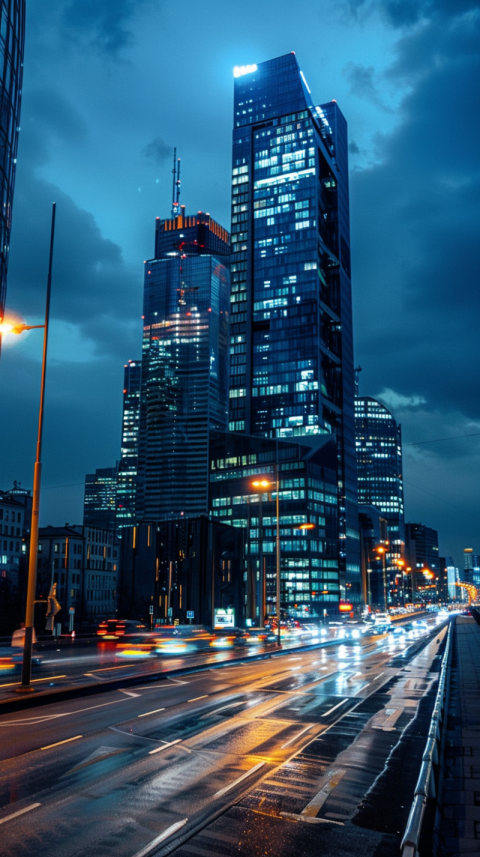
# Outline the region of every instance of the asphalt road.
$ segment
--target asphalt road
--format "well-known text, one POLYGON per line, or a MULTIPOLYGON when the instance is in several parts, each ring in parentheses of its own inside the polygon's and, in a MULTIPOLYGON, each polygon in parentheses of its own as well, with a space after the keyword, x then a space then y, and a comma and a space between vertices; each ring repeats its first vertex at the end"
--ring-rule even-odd
POLYGON ((102 857, 146 857, 150 855, 270 855, 353 854, 371 855, 386 838, 379 832, 352 826, 351 821, 361 800, 384 767, 390 753, 436 677, 431 671, 443 631, 439 631, 415 659, 405 660, 402 641, 392 636, 361 640, 358 644, 276 656, 266 660, 227 666, 142 686, 103 693, 84 699, 48 705, 0 717, 0 857, 78 857, 85 854, 102 857))

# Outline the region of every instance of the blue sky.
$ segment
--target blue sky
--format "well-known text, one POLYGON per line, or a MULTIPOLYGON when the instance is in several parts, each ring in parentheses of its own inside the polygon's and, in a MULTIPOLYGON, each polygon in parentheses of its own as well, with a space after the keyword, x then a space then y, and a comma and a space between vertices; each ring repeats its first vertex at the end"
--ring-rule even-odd
MULTIPOLYGON (((478 160, 478 104, 480 3, 473 0, 369 0, 270 2, 246 0, 240 5, 212 0, 204 5, 184 0, 181 9, 158 0, 64 0, 28 1, 24 88, 6 309, 34 322, 43 314, 51 202, 57 201, 57 229, 52 302, 52 329, 46 404, 42 524, 81 521, 84 473, 114 463, 119 453, 123 363, 140 355, 143 260, 152 255, 155 216, 169 216, 171 197, 171 153, 175 144, 182 161, 182 201, 190 211, 205 210, 229 228, 233 65, 263 61, 294 49, 317 103, 336 98, 349 124, 352 250, 356 364, 362 365, 360 393, 380 397, 402 424, 405 444, 453 436, 479 434, 478 160)), ((461 562, 463 546, 480 551, 479 512, 479 436, 404 448, 406 518, 439 528, 441 552, 461 562)), ((14 479, 32 484, 42 334, 34 332, 3 349, 0 367, 0 487, 8 488, 14 479)))

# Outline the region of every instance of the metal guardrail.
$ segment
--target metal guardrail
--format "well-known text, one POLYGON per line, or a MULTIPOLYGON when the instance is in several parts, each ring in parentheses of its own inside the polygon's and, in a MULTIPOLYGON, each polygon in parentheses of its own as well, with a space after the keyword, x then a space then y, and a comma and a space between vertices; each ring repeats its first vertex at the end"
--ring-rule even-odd
POLYGON ((447 691, 452 647, 453 622, 449 623, 446 646, 442 663, 436 698, 426 744, 423 755, 419 774, 414 791, 414 799, 410 811, 404 835, 401 844, 401 851, 402 857, 419 857, 419 846, 423 817, 428 798, 435 798, 436 792, 433 766, 439 764, 439 754, 438 750, 441 737, 441 725, 443 720, 445 707, 448 697, 447 691))

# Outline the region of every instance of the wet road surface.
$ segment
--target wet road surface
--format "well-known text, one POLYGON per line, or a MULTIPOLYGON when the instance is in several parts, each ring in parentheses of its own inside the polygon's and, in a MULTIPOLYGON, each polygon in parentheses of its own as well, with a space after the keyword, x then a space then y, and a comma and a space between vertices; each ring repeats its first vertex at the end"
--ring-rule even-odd
POLYGON ((357 644, 275 656, 266 661, 247 662, 128 689, 106 692, 86 699, 54 704, 0 717, 0 854, 5 857, 101 855, 105 857, 143 857, 175 853, 184 857, 196 855, 305 854, 373 854, 385 838, 379 831, 353 826, 351 822, 363 798, 385 766, 385 761, 437 676, 432 671, 443 630, 413 659, 405 659, 404 642, 391 636, 362 640, 357 644))

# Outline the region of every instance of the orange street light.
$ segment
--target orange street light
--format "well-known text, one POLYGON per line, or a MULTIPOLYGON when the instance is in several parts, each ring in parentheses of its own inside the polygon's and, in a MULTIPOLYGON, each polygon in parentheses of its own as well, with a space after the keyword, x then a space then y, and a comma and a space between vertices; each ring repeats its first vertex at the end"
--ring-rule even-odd
POLYGON ((314 529, 316 525, 313 523, 305 523, 296 527, 295 529, 302 530, 310 530, 314 529))
POLYGON ((25 331, 40 328, 44 328, 46 324, 38 325, 29 325, 22 323, 15 323, 3 322, 0 326, 0 335, 9 334, 19 335, 25 331))
POLYGON ((264 479, 262 480, 255 480, 251 482, 252 487, 259 488, 267 488, 271 486, 273 484, 269 481, 264 479))

